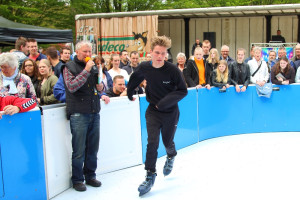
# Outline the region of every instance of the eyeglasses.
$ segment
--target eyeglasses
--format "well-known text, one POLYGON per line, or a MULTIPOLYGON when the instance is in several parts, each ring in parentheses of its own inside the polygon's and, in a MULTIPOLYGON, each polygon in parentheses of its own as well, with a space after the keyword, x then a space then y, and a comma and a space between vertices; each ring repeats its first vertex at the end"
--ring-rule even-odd
POLYGON ((27 64, 29 65, 25 65, 25 67, 32 67, 34 65, 32 64, 27 64))

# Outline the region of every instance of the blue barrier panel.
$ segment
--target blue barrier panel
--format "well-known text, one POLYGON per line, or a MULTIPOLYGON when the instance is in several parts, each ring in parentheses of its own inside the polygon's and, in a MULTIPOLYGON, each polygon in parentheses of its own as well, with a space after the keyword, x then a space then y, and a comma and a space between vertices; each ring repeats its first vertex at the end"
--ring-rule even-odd
POLYGON ((280 86, 272 86, 275 87, 279 87, 281 91, 273 91, 270 99, 262 97, 258 97, 256 93, 255 86, 253 93, 253 128, 252 132, 269 132, 292 131, 299 131, 300 127, 297 112, 300 112, 298 100, 300 99, 300 85, 294 85, 280 86))
MULTIPOLYGON (((174 140, 175 141, 176 149, 180 149, 190 145, 198 142, 198 136, 197 109, 197 92, 194 88, 193 90, 188 90, 188 95, 184 99, 179 102, 180 116, 178 125, 174 140)), ((140 104, 141 124, 142 146, 143 158, 143 162, 145 162, 146 149, 147 145, 147 134, 145 114, 146 110, 148 106, 148 102, 146 100, 146 96, 140 98, 140 104)), ((160 136, 160 141, 158 151, 158 158, 166 154, 166 152, 161 138, 160 136)))
POLYGON ((0 135, 1 154, 2 162, 4 193, 3 200, 10 200, 14 199, 23 200, 47 200, 46 186, 44 162, 43 149, 43 143, 41 123, 41 115, 39 110, 29 112, 17 114, 12 116, 4 116, 0 123, 1 130, 0 135))
POLYGON ((199 129, 199 141, 205 140, 211 138, 230 135, 246 133, 252 132, 252 94, 251 87, 248 87, 245 92, 237 93, 234 87, 228 88, 226 92, 222 93, 219 92, 219 88, 214 87, 209 90, 203 88, 198 90, 198 101, 199 129))
POLYGON ((0 145, 0 197, 1 199, 4 195, 4 191, 3 178, 2 167, 2 163, 1 148, 1 143, 0 145))
POLYGON ((188 90, 188 95, 183 99, 179 102, 180 116, 178 125, 177 130, 175 136, 175 140, 176 148, 179 149, 189 146, 189 145, 197 143, 199 140, 198 120, 197 115, 198 117, 197 108, 197 98, 198 94, 196 89, 191 89, 193 90, 188 90))

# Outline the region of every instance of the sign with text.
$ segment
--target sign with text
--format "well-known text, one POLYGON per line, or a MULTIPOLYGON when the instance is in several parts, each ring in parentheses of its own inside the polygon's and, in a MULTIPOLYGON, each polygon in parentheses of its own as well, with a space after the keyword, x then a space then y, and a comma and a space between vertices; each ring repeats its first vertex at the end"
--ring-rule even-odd
POLYGON ((132 17, 110 18, 103 18, 76 20, 76 37, 77 41, 83 40, 87 40, 91 41, 96 48, 95 49, 93 45, 93 53, 100 55, 104 57, 108 57, 112 54, 119 54, 121 51, 126 50, 129 52, 136 51, 139 53, 140 57, 145 57, 150 50, 150 42, 151 38, 157 35, 158 23, 158 16, 156 15, 154 16, 140 16, 132 17))

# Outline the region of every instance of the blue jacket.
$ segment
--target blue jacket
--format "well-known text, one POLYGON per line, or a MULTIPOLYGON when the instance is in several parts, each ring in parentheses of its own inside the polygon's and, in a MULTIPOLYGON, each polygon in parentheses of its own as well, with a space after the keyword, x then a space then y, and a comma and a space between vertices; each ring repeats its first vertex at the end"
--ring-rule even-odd
POLYGON ((113 87, 113 81, 109 73, 107 73, 109 72, 105 70, 104 72, 106 76, 107 81, 107 85, 109 87, 104 89, 107 90, 108 90, 108 89, 113 87))
MULTIPOLYGON (((63 74, 61 73, 58 80, 53 89, 53 93, 55 98, 61 102, 64 103, 66 102, 66 98, 64 82, 63 78, 63 74)), ((108 86, 111 87, 112 87, 113 83, 111 78, 107 71, 105 71, 106 76, 107 78, 108 86)), ((104 92, 100 94, 99 98, 101 98, 102 95, 106 95, 106 93, 104 92)))
POLYGON ((65 88, 64 85, 63 74, 61 73, 58 80, 53 89, 53 93, 55 98, 61 102, 64 103, 66 102, 65 88))

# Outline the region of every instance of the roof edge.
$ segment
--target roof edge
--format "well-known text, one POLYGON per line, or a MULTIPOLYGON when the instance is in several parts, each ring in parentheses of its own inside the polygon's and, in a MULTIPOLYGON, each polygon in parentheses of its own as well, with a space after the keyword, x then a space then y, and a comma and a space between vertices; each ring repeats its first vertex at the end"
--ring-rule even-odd
POLYGON ((124 17, 140 16, 155 15, 164 15, 173 14, 171 15, 177 14, 181 14, 202 13, 223 12, 251 11, 268 10, 281 10, 296 9, 300 9, 300 4, 277 4, 275 5, 269 5, 247 6, 242 6, 222 7, 218 7, 200 8, 178 9, 161 10, 141 11, 122 12, 106 13, 80 14, 75 16, 75 20, 83 19, 100 18, 124 17))

